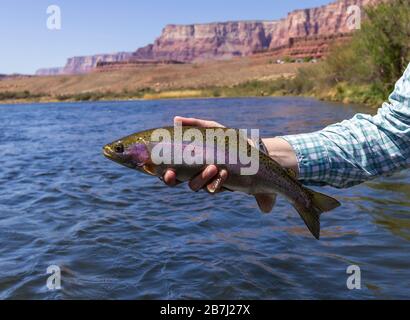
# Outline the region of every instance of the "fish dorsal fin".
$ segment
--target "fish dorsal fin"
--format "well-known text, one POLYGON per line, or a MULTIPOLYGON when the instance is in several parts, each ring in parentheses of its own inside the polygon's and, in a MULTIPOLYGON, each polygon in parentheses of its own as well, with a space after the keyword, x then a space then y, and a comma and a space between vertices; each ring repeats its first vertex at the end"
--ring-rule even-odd
POLYGON ((275 205, 277 196, 276 194, 258 194, 254 196, 260 209, 263 213, 270 213, 275 205))

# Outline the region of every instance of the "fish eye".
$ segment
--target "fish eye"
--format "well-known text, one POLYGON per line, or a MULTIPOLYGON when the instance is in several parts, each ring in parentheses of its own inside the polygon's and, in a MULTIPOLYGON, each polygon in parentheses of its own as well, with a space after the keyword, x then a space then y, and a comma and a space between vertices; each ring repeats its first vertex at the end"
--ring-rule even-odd
POLYGON ((117 153, 123 153, 124 151, 124 145, 121 143, 119 143, 114 146, 114 151, 117 153))

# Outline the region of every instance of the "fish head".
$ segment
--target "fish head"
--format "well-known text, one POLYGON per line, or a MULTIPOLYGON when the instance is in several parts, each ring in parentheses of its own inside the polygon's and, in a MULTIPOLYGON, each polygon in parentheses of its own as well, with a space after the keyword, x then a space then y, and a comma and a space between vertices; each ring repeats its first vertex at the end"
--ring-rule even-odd
POLYGON ((104 156, 113 161, 124 166, 146 172, 145 168, 152 163, 150 154, 147 143, 144 138, 137 134, 132 136, 126 137, 108 144, 103 147, 103 152, 104 156))

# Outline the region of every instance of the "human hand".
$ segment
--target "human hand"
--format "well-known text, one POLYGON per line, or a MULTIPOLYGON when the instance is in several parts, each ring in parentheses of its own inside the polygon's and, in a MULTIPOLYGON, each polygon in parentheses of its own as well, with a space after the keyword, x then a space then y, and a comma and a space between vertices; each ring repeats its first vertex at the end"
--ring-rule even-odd
MULTIPOLYGON (((219 170, 217 166, 213 165, 209 165, 198 175, 189 182, 189 186, 192 190, 196 192, 202 189, 204 189, 210 193, 213 194, 223 191, 222 187, 224 183, 228 177, 228 173, 225 169, 219 170)), ((174 119, 174 123, 179 125, 196 127, 203 128, 215 128, 213 127, 221 128, 225 128, 222 124, 212 121, 205 120, 193 118, 175 117, 174 119)), ((164 182, 169 186, 176 186, 178 183, 176 176, 176 172, 170 169, 165 172, 163 178, 164 182)))

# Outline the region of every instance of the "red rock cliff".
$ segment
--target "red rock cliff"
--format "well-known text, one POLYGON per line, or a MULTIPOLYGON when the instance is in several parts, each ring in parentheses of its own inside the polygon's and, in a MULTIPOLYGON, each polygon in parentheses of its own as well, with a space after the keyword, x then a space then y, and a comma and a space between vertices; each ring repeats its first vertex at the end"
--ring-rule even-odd
POLYGON ((36 75, 42 75, 40 76, 50 75, 73 74, 81 74, 86 73, 92 71, 96 67, 98 62, 116 62, 125 61, 129 59, 132 55, 132 53, 124 52, 118 52, 120 53, 106 54, 101 54, 97 55, 85 56, 72 57, 68 59, 66 65, 61 68, 46 68, 37 70, 36 75))
POLYGON ((185 25, 169 25, 164 28, 162 34, 153 44, 138 50, 133 55, 138 58, 149 59, 168 59, 184 61, 195 61, 209 59, 221 59, 248 55, 264 49, 272 49, 287 44, 290 38, 297 38, 315 35, 330 35, 340 33, 352 32, 354 28, 352 17, 355 13, 348 8, 354 6, 363 7, 370 4, 381 2, 383 0, 340 0, 317 8, 293 11, 286 18, 276 21, 251 21, 185 25))
POLYGON ((187 62, 211 59, 227 59, 237 56, 245 56, 257 51, 277 48, 288 44, 290 39, 318 35, 318 36, 352 32, 352 13, 348 7, 355 6, 362 8, 367 5, 379 3, 385 0, 339 0, 326 5, 311 9, 299 10, 289 13, 286 18, 275 21, 247 21, 186 25, 169 25, 164 28, 160 37, 156 39, 154 43, 139 49, 133 53, 122 53, 107 55, 101 55, 69 58, 64 69, 42 69, 37 72, 41 75, 52 74, 71 74, 88 72, 97 66, 97 62, 112 62, 125 61, 129 59, 136 59, 173 60, 187 62))

